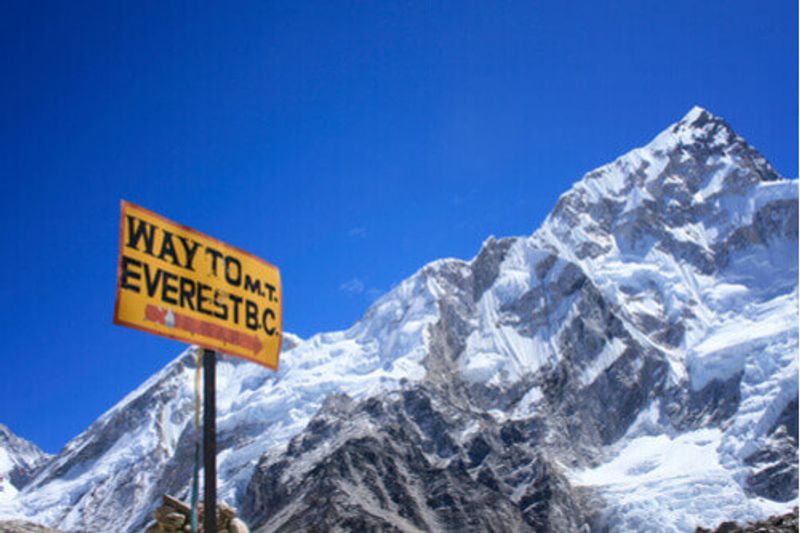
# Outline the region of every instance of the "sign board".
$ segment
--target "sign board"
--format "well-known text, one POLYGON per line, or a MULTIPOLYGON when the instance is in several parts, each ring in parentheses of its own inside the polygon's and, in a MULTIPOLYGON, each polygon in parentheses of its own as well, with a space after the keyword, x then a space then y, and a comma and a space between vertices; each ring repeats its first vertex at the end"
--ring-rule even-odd
POLYGON ((245 358, 277 370, 282 334, 282 294, 279 269, 248 253, 126 201, 122 201, 121 207, 119 260, 114 323, 245 358))

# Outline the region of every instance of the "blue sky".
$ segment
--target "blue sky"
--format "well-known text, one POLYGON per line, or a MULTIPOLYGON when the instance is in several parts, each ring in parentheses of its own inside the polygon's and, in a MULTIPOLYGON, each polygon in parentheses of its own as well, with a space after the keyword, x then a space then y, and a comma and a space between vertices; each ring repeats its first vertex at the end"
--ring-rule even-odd
POLYGON ((0 20, 3 111, 0 115, 2 224, 0 234, 3 345, 0 379, 0 421, 52 453, 183 349, 181 344, 112 325, 120 199, 127 199, 257 254, 282 268, 286 329, 302 335, 345 328, 359 318, 373 299, 429 261, 444 256, 471 258, 487 236, 529 234, 541 223, 561 193, 586 172, 647 141, 698 103, 725 118, 787 177, 797 176, 797 2, 519 2, 241 2, 232 7, 220 2, 5 2, 0 20))

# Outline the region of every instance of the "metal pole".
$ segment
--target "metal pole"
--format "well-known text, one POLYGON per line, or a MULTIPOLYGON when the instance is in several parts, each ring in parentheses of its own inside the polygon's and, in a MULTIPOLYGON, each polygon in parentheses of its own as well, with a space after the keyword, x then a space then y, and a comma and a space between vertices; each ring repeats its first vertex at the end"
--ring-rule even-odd
POLYGON ((216 508, 216 429, 215 420, 216 416, 215 409, 215 370, 216 356, 215 351, 204 349, 203 365, 204 369, 204 407, 203 430, 204 480, 205 487, 204 498, 204 533, 217 533, 216 508))

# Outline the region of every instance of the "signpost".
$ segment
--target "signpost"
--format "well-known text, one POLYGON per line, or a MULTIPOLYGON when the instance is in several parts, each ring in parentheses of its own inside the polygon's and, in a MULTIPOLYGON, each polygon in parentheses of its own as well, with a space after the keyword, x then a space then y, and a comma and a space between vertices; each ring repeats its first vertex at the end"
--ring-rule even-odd
POLYGON ((282 336, 282 292, 279 272, 276 267, 244 251, 128 202, 121 201, 120 243, 114 323, 203 347, 204 391, 203 437, 205 484, 205 532, 216 533, 216 497, 215 350, 238 356, 277 370, 282 336))

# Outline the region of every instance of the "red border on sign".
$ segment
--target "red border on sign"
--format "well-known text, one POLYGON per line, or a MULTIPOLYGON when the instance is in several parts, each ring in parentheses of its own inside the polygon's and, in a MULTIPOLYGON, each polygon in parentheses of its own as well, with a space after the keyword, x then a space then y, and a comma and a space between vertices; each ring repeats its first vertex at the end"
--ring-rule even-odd
MULTIPOLYGON (((187 344, 187 339, 165 332, 150 329, 119 319, 119 303, 120 299, 124 232, 124 220, 129 206, 142 211, 159 220, 178 227, 207 239, 222 246, 234 250, 268 266, 276 271, 280 281, 280 270, 274 265, 238 247, 226 243, 188 226, 171 220, 159 214, 128 201, 120 200, 120 209, 119 255, 117 269, 117 284, 114 310, 113 323, 141 331, 172 339, 187 344)), ((282 348, 283 328, 283 292, 281 289, 281 297, 279 302, 280 310, 280 337, 278 345, 277 360, 279 360, 282 348)), ((232 353, 228 355, 244 358, 278 372, 278 365, 272 365, 248 355, 237 353, 232 353)), ((214 351, 218 351, 219 347, 200 342, 189 343, 214 351)))

